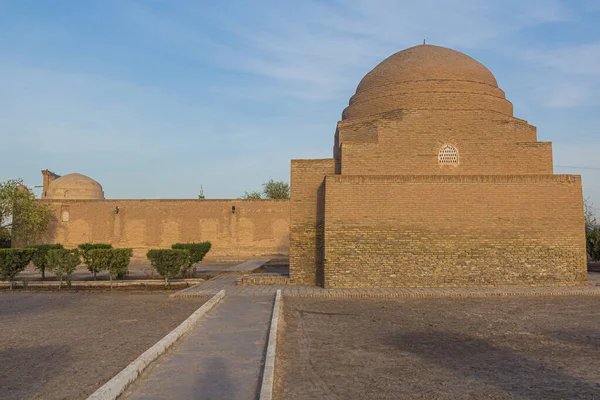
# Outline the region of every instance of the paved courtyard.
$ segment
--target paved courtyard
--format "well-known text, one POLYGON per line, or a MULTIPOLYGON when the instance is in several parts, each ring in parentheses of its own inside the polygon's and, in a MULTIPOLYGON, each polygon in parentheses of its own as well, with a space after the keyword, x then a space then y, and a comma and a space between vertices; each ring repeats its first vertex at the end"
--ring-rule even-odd
POLYGON ((565 296, 555 297, 384 299, 327 299, 285 298, 282 329, 279 336, 276 389, 276 399, 284 400, 327 399, 600 399, 600 296, 565 296))
POLYGON ((84 399, 147 349, 178 325, 201 305, 206 299, 170 301, 165 293, 129 292, 47 292, 0 291, 0 398, 4 400, 43 399, 84 399))

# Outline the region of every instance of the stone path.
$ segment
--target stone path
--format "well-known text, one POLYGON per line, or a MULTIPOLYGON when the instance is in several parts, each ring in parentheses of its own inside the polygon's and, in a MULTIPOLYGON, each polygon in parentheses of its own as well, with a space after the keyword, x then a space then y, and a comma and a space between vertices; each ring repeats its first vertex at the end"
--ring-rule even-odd
POLYGON ((221 271, 225 272, 251 272, 259 268, 269 262, 269 260, 250 260, 243 263, 231 266, 226 268, 221 271))
POLYGON ((274 300, 274 296, 245 298, 236 296, 226 298, 218 305, 191 331, 155 362, 124 394, 121 398, 130 399, 254 399, 258 397, 269 325, 274 300))
POLYGON ((226 298, 218 305, 191 331, 155 362, 120 398, 134 399, 258 399, 271 313, 277 289, 281 289, 285 296, 300 297, 366 297, 383 298, 406 297, 466 297, 489 296, 521 296, 600 295, 600 275, 590 277, 590 285, 586 287, 506 288, 415 289, 408 288, 398 289, 324 289, 319 287, 274 285, 270 286, 236 286, 236 278, 244 274, 233 272, 240 270, 251 271, 263 265, 265 261, 253 260, 214 278, 171 295, 180 298, 213 295, 222 290, 226 291, 226 298))
POLYGON ((264 296, 275 295, 277 289, 281 289, 284 296, 303 297, 362 297, 385 298, 428 297, 473 297, 496 296, 532 296, 541 295, 548 296, 571 295, 600 295, 600 286, 595 286, 596 282, 590 277, 590 285, 582 287, 553 287, 477 288, 375 288, 353 289, 325 289, 320 287, 310 286, 272 285, 255 286, 236 285, 235 279, 243 274, 227 274, 221 275, 197 285, 172 294, 170 297, 177 298, 211 296, 222 290, 226 290, 228 296, 264 296))

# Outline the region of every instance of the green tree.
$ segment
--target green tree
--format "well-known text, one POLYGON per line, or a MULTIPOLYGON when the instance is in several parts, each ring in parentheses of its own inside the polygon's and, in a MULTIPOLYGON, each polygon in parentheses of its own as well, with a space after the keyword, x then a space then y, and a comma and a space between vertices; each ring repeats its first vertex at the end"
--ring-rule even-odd
POLYGON ((109 272, 109 277, 111 284, 112 289, 112 281, 121 277, 125 277, 127 273, 130 261, 133 251, 131 248, 121 248, 117 249, 109 248, 97 248, 88 250, 88 256, 95 270, 101 271, 105 270, 109 272))
POLYGON ((588 254, 592 260, 597 262, 600 261, 600 229, 595 228, 588 231, 587 236, 587 250, 588 254))
POLYGON ((290 199, 290 187, 288 183, 283 181, 275 181, 271 178, 269 181, 263 184, 263 193, 267 199, 290 199))
POLYGON ((151 262, 152 266, 156 269, 159 274, 165 278, 165 286, 168 286, 170 279, 178 275, 184 266, 188 265, 189 251, 184 249, 154 249, 147 252, 147 257, 151 262))
POLYGON ((14 281, 17 275, 24 270, 30 261, 36 251, 32 249, 0 249, 0 280, 6 280, 10 281, 10 289, 13 290, 14 281))
POLYGON ((47 256, 47 266, 56 276, 59 282, 59 289, 61 289, 63 278, 65 278, 70 286, 71 276, 81 262, 80 254, 78 249, 53 249, 48 251, 47 256))
POLYGON ((177 243, 172 245, 172 249, 183 249, 188 250, 189 254, 188 264, 185 267, 183 273, 187 272, 189 274, 192 266, 197 263, 201 262, 204 257, 210 250, 212 246, 210 242, 206 241, 207 242, 195 243, 177 243))
POLYGON ((38 269, 41 273, 43 281, 45 278, 45 272, 47 265, 47 254, 49 250, 56 249, 60 249, 65 248, 60 244, 43 244, 39 245, 31 245, 26 247, 31 248, 35 250, 32 260, 31 260, 37 270, 38 269))
POLYGON ((104 253, 91 253, 92 250, 105 249, 112 249, 112 245, 103 243, 85 243, 78 246, 78 247, 81 252, 82 257, 89 271, 94 274, 93 275, 95 281, 98 273, 107 269, 107 264, 105 259, 101 258, 97 259, 96 255, 104 256, 104 253))
POLYGON ((33 243, 39 240, 44 233, 46 232, 52 213, 48 206, 37 201, 31 191, 23 185, 22 179, 15 179, 2 182, 0 182, 0 241, 5 241, 9 240, 27 243, 33 243))
POLYGON ((261 199, 262 194, 258 191, 254 191, 250 192, 245 192, 244 196, 242 196, 242 199, 249 200, 256 200, 261 199))

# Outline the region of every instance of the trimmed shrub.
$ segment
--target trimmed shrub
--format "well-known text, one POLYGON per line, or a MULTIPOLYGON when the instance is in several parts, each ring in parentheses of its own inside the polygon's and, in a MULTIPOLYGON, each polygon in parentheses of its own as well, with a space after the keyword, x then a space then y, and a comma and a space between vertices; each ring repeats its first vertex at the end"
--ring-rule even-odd
POLYGON ((114 279, 123 279, 127 276, 130 260, 133 254, 133 250, 130 248, 120 248, 118 249, 113 249, 112 252, 111 262, 110 263, 108 269, 110 276, 111 281, 114 279))
POLYGON ((61 288, 63 279, 65 277, 69 287, 70 287, 72 274, 81 262, 80 253, 78 249, 52 249, 47 252, 47 266, 56 276, 59 282, 59 289, 61 288))
POLYGON ((600 261, 600 229, 594 227, 594 229, 587 231, 587 250, 588 254, 593 261, 600 261))
POLYGON ((152 266, 156 269, 159 274, 165 278, 165 285, 169 285, 169 280, 179 274, 182 268, 188 264, 189 255, 189 251, 184 249, 157 249, 147 251, 147 257, 151 262, 152 266))
POLYGON ((92 249, 87 251, 94 268, 99 272, 105 270, 109 272, 112 289, 112 280, 120 278, 123 280, 127 273, 130 260, 133 253, 133 250, 129 248, 123 248, 119 249, 92 249))
POLYGON ((13 290, 14 280, 17 275, 24 270, 33 257, 35 250, 31 249, 0 249, 0 280, 6 280, 10 281, 10 289, 13 290))
POLYGON ((45 272, 47 264, 46 259, 47 254, 49 250, 56 249, 64 249, 63 245, 59 244, 42 244, 38 245, 34 245, 26 246, 26 248, 31 248, 35 250, 35 252, 31 261, 32 261, 36 269, 40 271, 42 276, 42 280, 46 279, 45 278, 45 272))
POLYGON ((90 251, 100 249, 112 249, 112 245, 103 243, 85 243, 78 246, 81 251, 81 255, 88 269, 93 275, 95 281, 96 279, 97 273, 102 271, 106 269, 106 267, 101 267, 104 265, 102 260, 94 260, 92 256, 90 256, 90 251))
POLYGON ((189 272, 193 264, 201 262, 205 256, 211 249, 211 243, 207 241, 206 242, 194 243, 177 243, 172 245, 172 249, 184 249, 189 251, 189 257, 188 264, 184 268, 184 272, 189 272))

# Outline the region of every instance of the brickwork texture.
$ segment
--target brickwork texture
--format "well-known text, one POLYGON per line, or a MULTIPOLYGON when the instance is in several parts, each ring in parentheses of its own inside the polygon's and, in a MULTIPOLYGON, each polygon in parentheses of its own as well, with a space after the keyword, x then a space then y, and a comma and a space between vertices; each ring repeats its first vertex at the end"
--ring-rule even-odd
POLYGON ((145 254, 149 248, 169 248, 175 242, 188 242, 211 241, 212 247, 207 259, 246 259, 270 256, 288 256, 289 250, 290 200, 40 200, 50 205, 54 214, 44 241, 50 243, 61 243, 70 248, 86 242, 110 243, 117 247, 132 247, 136 258, 145 258, 145 254), (235 205, 235 214, 231 211, 235 205), (114 212, 118 206, 119 212, 114 212))

